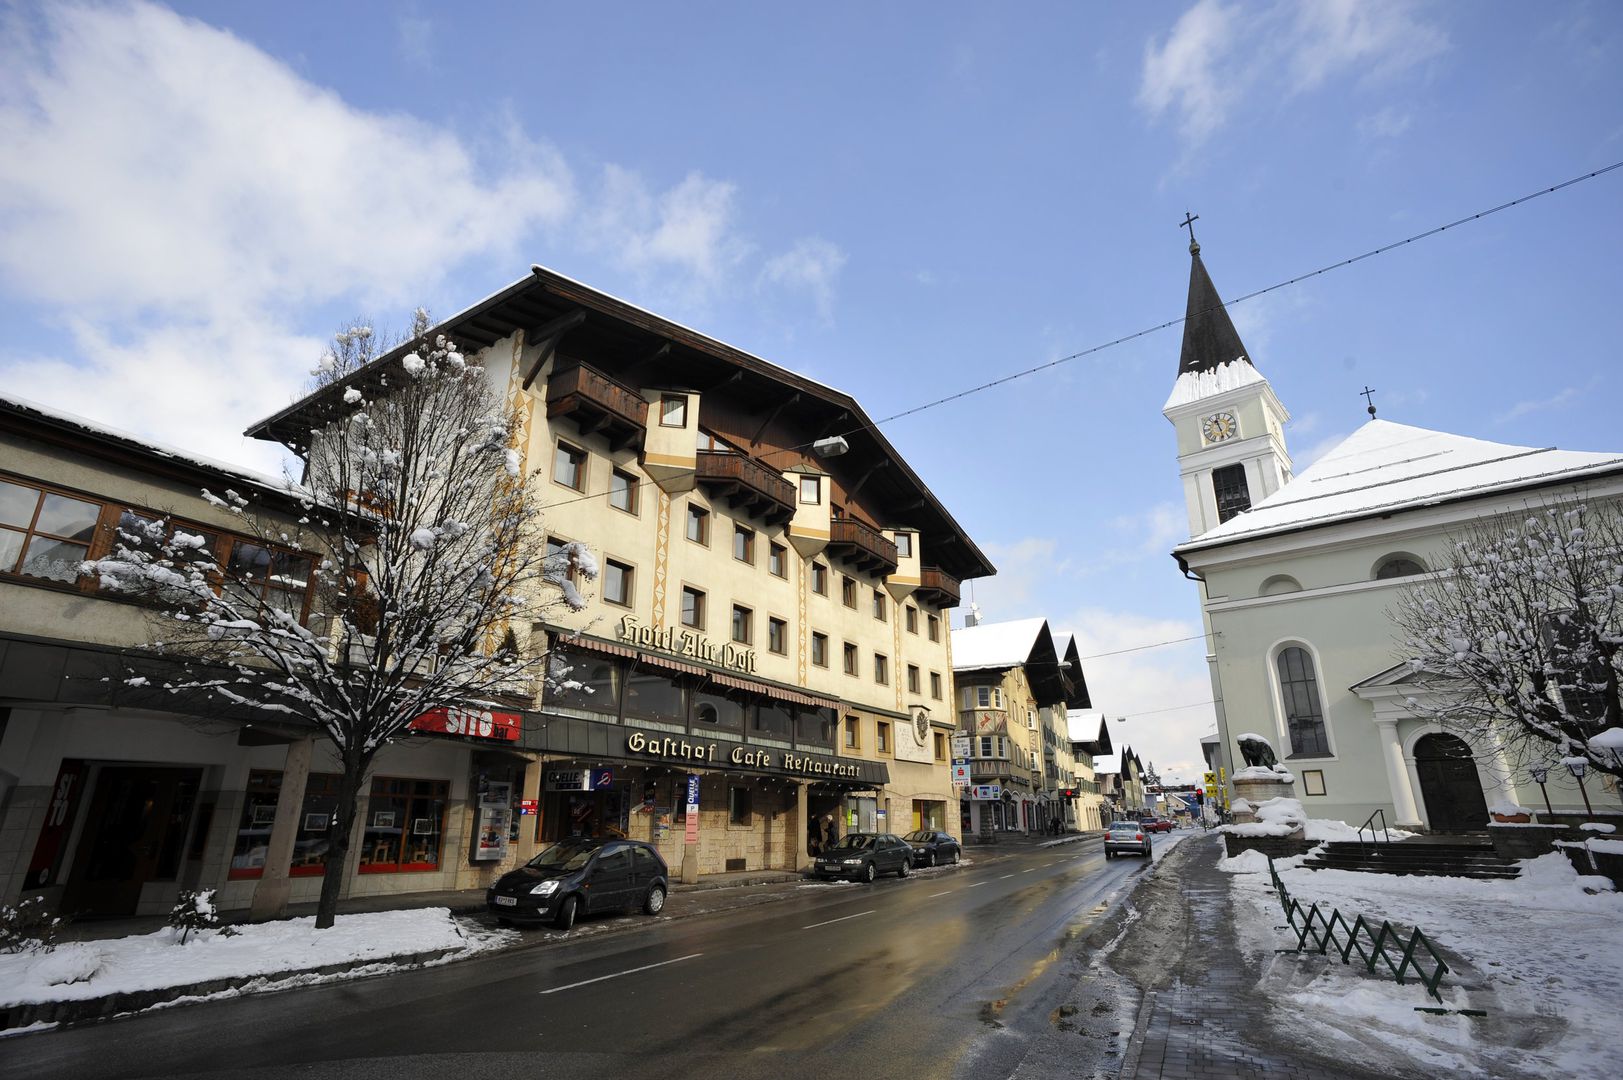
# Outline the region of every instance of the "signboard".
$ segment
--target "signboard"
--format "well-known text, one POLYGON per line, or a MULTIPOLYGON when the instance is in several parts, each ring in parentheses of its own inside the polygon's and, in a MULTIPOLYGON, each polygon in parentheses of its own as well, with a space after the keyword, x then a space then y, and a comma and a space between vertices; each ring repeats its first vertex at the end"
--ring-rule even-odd
POLYGON ((970 773, 967 761, 954 761, 952 768, 952 784, 956 787, 968 787, 970 782, 970 773))
POLYGON ((723 746, 715 741, 633 732, 626 737, 625 747, 630 754, 670 761, 679 760, 713 765, 723 760, 734 766, 756 769, 780 770, 806 776, 861 777, 862 770, 858 762, 765 748, 753 748, 737 743, 723 756, 723 746))
POLYGON ((591 769, 590 774, 590 789, 595 790, 607 790, 613 787, 613 771, 609 769, 591 769))
POLYGON ((983 784, 972 787, 972 798, 979 801, 995 801, 1001 798, 1002 794, 1001 784, 983 784))
POLYGON ((429 710, 412 721, 408 727, 415 731, 516 742, 521 738, 522 717, 519 713, 499 712, 472 708, 440 707, 429 710))
POLYGON ((477 822, 474 851, 472 857, 474 862, 500 861, 507 853, 510 833, 512 784, 492 781, 484 784, 478 794, 477 822))
POLYGON ((754 673, 757 669, 756 651, 730 643, 718 643, 695 631, 676 627, 661 628, 640 624, 634 616, 626 615, 620 620, 617 636, 621 642, 731 669, 746 674, 754 673))
POLYGON ((1208 791, 1215 791, 1218 782, 1216 772, 1208 771, 1204 773, 1202 787, 1208 791))
POLYGON ((52 884, 52 874, 59 861, 60 852, 67 839, 88 771, 83 761, 64 759, 61 764, 25 880, 28 889, 52 884))
POLYGON ((686 798, 686 821, 685 842, 692 844, 698 842, 699 822, 700 777, 696 774, 690 774, 687 779, 686 798))
POLYGON ((538 800, 526 799, 519 802, 521 816, 534 816, 538 811, 538 800))
POLYGON ((545 773, 545 786, 548 791, 581 791, 590 790, 591 770, 552 770, 545 773))
POLYGON ((952 738, 952 756, 956 759, 966 759, 970 756, 971 746, 971 737, 966 734, 955 734, 952 738))

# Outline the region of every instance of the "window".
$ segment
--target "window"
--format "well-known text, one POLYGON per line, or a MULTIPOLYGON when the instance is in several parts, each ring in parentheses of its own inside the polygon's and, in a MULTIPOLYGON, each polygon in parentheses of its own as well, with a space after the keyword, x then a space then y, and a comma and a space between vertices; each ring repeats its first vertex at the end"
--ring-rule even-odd
POLYGON ((1281 697, 1285 711, 1291 746, 1291 756, 1323 756, 1329 753, 1327 737, 1312 658, 1305 648, 1291 646, 1280 651, 1276 662, 1279 676, 1281 697))
POLYGON ((624 711, 626 716, 674 725, 684 723, 687 717, 686 690, 670 676, 658 670, 632 667, 625 678, 624 711))
POLYGON ((815 476, 801 476, 799 483, 799 501, 803 504, 816 505, 821 503, 820 486, 820 478, 815 476))
POLYGON ((548 707, 616 717, 620 710, 621 665, 619 661, 579 652, 570 653, 562 649, 554 649, 548 657, 549 682, 545 694, 548 707))
POLYGON ((701 451, 710 451, 740 453, 737 449, 716 436, 712 433, 700 428, 696 437, 696 448, 701 451))
POLYGON ((912 554, 912 534, 907 532, 896 532, 894 541, 899 558, 909 558, 912 554))
POLYGON ((906 605, 904 612, 904 624, 907 631, 914 634, 918 634, 918 613, 916 608, 911 605, 906 605))
POLYGON ((921 692, 921 673, 920 668, 916 665, 909 664, 907 667, 907 690, 912 693, 917 693, 921 692))
POLYGON ((660 426, 681 428, 686 426, 688 398, 684 395, 662 395, 660 405, 660 426))
POLYGON ((941 700, 943 696, 942 676, 939 672, 932 671, 930 674, 930 691, 932 699, 941 700))
POLYGON ((842 576, 842 601, 845 606, 853 609, 857 608, 857 589, 856 582, 848 576, 842 576))
POLYGON ((603 597, 606 602, 622 606, 631 606, 633 598, 633 567, 612 559, 607 559, 605 563, 603 591, 603 597))
POLYGON ((310 557, 280 549, 270 548, 236 539, 230 546, 223 571, 243 589, 259 597, 267 608, 278 608, 297 619, 302 618, 313 568, 313 561, 310 557))
POLYGON ((0 570, 73 585, 79 578, 78 565, 87 558, 102 510, 101 504, 7 481, 0 481, 0 536, 0 570))
POLYGON ((811 664, 820 667, 828 667, 828 646, 829 640, 826 634, 814 631, 811 636, 811 664))
POLYGON ((874 681, 881 685, 888 685, 889 680, 888 671, 888 658, 883 654, 875 652, 873 656, 873 669, 874 681))
POLYGON ((1427 572, 1419 560, 1405 553, 1388 557, 1382 561, 1375 571, 1375 579, 1380 580, 1420 575, 1427 572))
POLYGON ((846 641, 843 646, 843 668, 845 674, 855 676, 859 674, 858 650, 856 645, 846 641))
POLYGON ((753 530, 741 525, 734 525, 733 553, 734 559, 753 564, 753 555, 755 534, 753 530))
POLYGON ((441 848, 449 786, 447 781, 403 779, 376 777, 373 782, 370 800, 365 813, 365 827, 359 860, 359 873, 408 872, 426 872, 440 870, 441 848))
POLYGON ((753 613, 751 609, 735 604, 731 610, 731 637, 734 642, 748 645, 752 639, 752 631, 753 613))
POLYGON ((729 824, 749 826, 752 822, 752 809, 751 792, 748 788, 740 787, 729 787, 729 824))
POLYGON ((682 606, 681 621, 683 625, 697 629, 703 629, 705 624, 705 594, 700 590, 690 587, 684 586, 682 590, 682 606))
POLYGON ((773 653, 781 655, 787 655, 787 621, 782 619, 769 617, 768 624, 768 650, 773 653))
POLYGON ((1235 464, 1212 470, 1212 479, 1219 522, 1225 522, 1251 508, 1244 464, 1235 464))
MULTIPOLYGON (((254 770, 249 775, 242 814, 228 871, 228 879, 261 878, 266 859, 270 829, 275 816, 283 775, 280 771, 254 770)), ((330 832, 336 810, 339 776, 335 774, 310 773, 307 778, 304 796, 298 817, 294 848, 289 867, 289 877, 321 876, 324 872, 330 832)))
POLYGON ((852 749, 860 748, 859 726, 859 717, 847 715, 844 721, 844 747, 852 749))
POLYGON ((555 537, 548 537, 546 541, 546 552, 544 560, 544 568, 549 575, 555 574, 575 584, 578 578, 578 570, 568 550, 568 541, 555 537))
POLYGON ((828 569, 825 565, 813 562, 812 569, 811 586, 814 593, 825 596, 828 594, 828 569))
POLYGON ((886 721, 876 721, 876 749, 878 753, 891 753, 890 740, 891 724, 886 721))
POLYGON ((739 732, 746 730, 753 715, 754 704, 748 694, 738 691, 718 692, 713 691, 695 691, 693 715, 695 722, 739 732))
POLYGON ((976 700, 975 707, 980 708, 987 708, 991 707, 992 701, 992 688, 985 686, 975 687, 976 700))
POLYGON ((609 502, 612 507, 628 513, 635 514, 637 510, 637 502, 638 482, 634 476, 620 469, 614 469, 611 474, 611 482, 609 492, 609 502))
POLYGON ((888 609, 886 593, 878 589, 874 589, 872 599, 873 617, 882 622, 887 620, 888 609))
POLYGON ((941 732, 935 732, 933 736, 934 758, 938 761, 947 761, 947 742, 946 735, 941 732))
POLYGON ((555 450, 553 477, 554 482, 579 491, 585 491, 586 467, 586 452, 559 441, 555 450))
POLYGON ((709 511, 703 508, 690 503, 687 507, 686 530, 686 536, 688 540, 708 546, 709 538, 709 511))
POLYGON ((769 543, 768 570, 772 575, 782 578, 787 577, 787 549, 782 545, 775 543, 769 543))
POLYGON ((937 615, 928 615, 928 637, 931 642, 939 642, 940 638, 940 621, 937 615))

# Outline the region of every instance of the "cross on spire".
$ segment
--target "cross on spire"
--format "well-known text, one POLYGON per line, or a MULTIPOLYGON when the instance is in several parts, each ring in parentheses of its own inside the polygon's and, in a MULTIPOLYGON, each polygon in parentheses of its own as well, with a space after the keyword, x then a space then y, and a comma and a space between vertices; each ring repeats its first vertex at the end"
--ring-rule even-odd
POLYGON ((1361 394, 1366 397, 1367 405, 1367 411, 1371 419, 1376 418, 1376 408, 1373 404, 1372 396, 1375 391, 1366 386, 1361 394))
POLYGON ((1184 221, 1180 223, 1179 227, 1188 228, 1190 236, 1190 254, 1198 254, 1200 249, 1198 243, 1195 239, 1193 231, 1193 222, 1198 220, 1198 215, 1192 215, 1186 209, 1186 217, 1184 221))

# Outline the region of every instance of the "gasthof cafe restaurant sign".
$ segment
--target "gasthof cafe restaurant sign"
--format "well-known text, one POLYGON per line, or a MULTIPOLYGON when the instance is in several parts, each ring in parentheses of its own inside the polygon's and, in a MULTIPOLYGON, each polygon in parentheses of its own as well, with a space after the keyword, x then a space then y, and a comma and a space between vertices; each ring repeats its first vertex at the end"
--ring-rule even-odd
POLYGON ((622 616, 618 628, 618 639, 625 643, 748 674, 756 673, 757 664, 755 651, 732 644, 718 644, 704 635, 692 630, 674 627, 658 628, 640 623, 633 615, 622 616))
POLYGON ((784 751, 735 745, 724 756, 715 742, 633 732, 626 737, 626 748, 633 755, 713 765, 719 761, 736 766, 764 769, 780 769, 787 772, 810 776, 859 777, 859 765, 827 758, 784 751))

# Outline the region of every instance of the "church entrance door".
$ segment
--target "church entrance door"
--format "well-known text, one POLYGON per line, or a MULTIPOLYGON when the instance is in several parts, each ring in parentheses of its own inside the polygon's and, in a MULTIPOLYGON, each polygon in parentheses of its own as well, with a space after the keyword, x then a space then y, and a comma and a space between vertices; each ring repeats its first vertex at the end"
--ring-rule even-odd
POLYGON ((1470 747, 1461 739, 1450 734, 1436 733, 1423 736, 1415 745, 1416 769, 1431 831, 1440 833, 1485 832, 1488 815, 1484 793, 1470 747))

